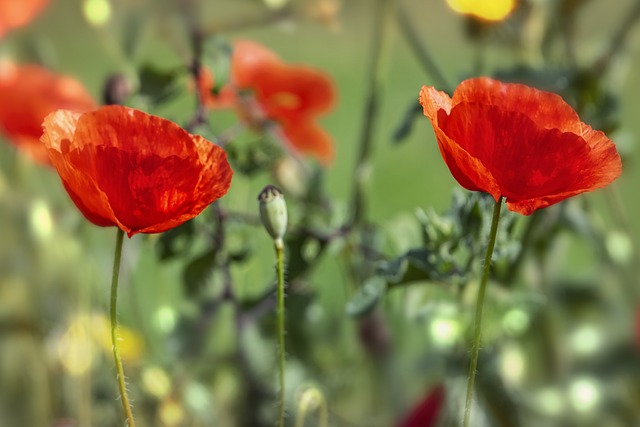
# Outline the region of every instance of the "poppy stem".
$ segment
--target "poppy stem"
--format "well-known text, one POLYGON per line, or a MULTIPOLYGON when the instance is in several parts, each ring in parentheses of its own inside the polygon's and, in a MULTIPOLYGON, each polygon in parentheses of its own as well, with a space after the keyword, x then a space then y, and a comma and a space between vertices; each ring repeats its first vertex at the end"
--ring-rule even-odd
POLYGON ((279 390, 278 399, 278 427, 284 427, 285 409, 285 357, 286 353, 285 348, 285 306, 284 302, 285 294, 284 265, 284 244, 282 239, 275 239, 275 249, 277 261, 277 321, 278 343, 279 390))
POLYGON ((375 11, 371 57, 371 62, 368 68, 371 72, 367 85, 363 120, 358 149, 352 193, 351 208, 351 217, 349 227, 367 222, 365 217, 367 208, 366 189, 371 173, 371 160, 376 126, 386 77, 386 66, 388 61, 392 21, 394 13, 394 0, 378 0, 375 11))
POLYGON ((468 427, 469 423, 473 397, 473 393, 477 367, 478 357, 480 349, 481 335, 481 327, 485 293, 491 266, 491 260, 496 240, 500 214, 503 199, 501 196, 494 206, 493 214, 488 244, 486 251, 482 276, 477 295, 472 348, 466 397, 463 427, 468 427))
POLYGON ((124 232, 118 228, 114 260, 111 288, 110 307, 110 314, 112 349, 116 368, 118 385, 122 404, 127 421, 128 427, 135 427, 135 423, 132 412, 131 407, 126 388, 126 382, 120 350, 118 334, 117 307, 117 300, 118 282, 121 260, 124 232))

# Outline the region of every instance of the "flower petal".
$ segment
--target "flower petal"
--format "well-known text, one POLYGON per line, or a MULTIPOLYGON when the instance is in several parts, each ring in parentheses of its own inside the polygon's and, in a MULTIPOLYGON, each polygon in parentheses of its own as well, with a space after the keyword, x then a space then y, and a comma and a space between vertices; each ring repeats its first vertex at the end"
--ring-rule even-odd
POLYGON ((322 164, 327 165, 333 161, 335 155, 332 138, 325 130, 316 123, 312 121, 305 121, 281 127, 286 139, 296 151, 303 153, 311 154, 317 158, 322 164))
POLYGON ((52 160, 73 200, 89 220, 99 225, 116 225, 131 236, 139 232, 152 233, 166 231, 198 215, 204 208, 228 191, 232 175, 224 150, 198 136, 192 135, 170 121, 129 108, 118 106, 109 106, 77 116, 67 112, 59 112, 47 118, 44 127, 43 143, 49 148, 52 160), (71 134, 75 124, 75 133, 71 134))
POLYGON ((49 2, 49 0, 2 0, 0 3, 0 37, 10 30, 24 25, 31 21, 49 2))
POLYGON ((80 83, 68 77, 54 74, 40 66, 30 65, 18 66, 9 62, 2 62, 0 66, 0 124, 0 130, 18 147, 40 163, 47 164, 49 160, 48 154, 40 142, 40 137, 42 133, 42 122, 49 113, 59 109, 64 109, 78 111, 87 111, 95 108, 95 103, 80 83))
POLYGON ((483 165, 481 161, 466 151, 465 147, 461 146, 458 142, 448 136, 440 127, 439 122, 447 120, 447 115, 451 108, 451 100, 446 93, 424 86, 419 97, 424 110, 424 114, 431 120, 441 154, 452 175, 461 186, 471 191, 485 191, 491 194, 497 201, 501 195, 499 188, 490 171, 483 165))
POLYGON ((262 105, 267 115, 275 120, 283 120, 294 121, 302 118, 320 114, 330 110, 334 103, 336 96, 332 81, 323 73, 314 69, 304 66, 296 66, 281 64, 274 64, 264 68, 253 84, 258 100, 262 105))
POLYGON ((438 111, 442 110, 448 115, 452 107, 452 99, 445 92, 439 91, 432 87, 423 86, 420 93, 419 100, 423 108, 424 115, 427 116, 435 127, 437 124, 438 111))
POLYGON ((559 95, 549 92, 542 91, 522 84, 512 83, 505 83, 485 77, 464 80, 456 89, 452 99, 453 106, 462 103, 476 103, 495 106, 503 111, 520 113, 530 118, 537 126, 549 129, 556 128, 564 132, 570 132, 581 133, 581 123, 577 114, 559 95))
POLYGON ((462 82, 450 100, 444 93, 428 87, 421 88, 420 99, 425 114, 431 121, 444 159, 457 181, 467 189, 489 192, 497 201, 501 195, 506 198, 509 209, 527 215, 538 209, 558 202, 571 196, 606 186, 621 174, 621 161, 614 144, 602 133, 581 122, 574 110, 558 96, 519 84, 506 84, 486 78, 477 78, 462 82))
POLYGON ((44 132, 41 139, 43 147, 47 150, 51 163, 57 170, 63 184, 71 198, 78 208, 89 221, 99 226, 108 226, 119 225, 104 193, 99 187, 94 178, 95 174, 95 153, 71 147, 75 130, 80 114, 64 110, 60 110, 47 116, 44 121, 43 126, 44 132))
POLYGON ((281 61, 276 54, 258 43, 248 40, 236 40, 233 45, 231 72, 234 84, 238 87, 243 89, 252 87, 257 77, 258 79, 263 69, 276 65, 281 64, 281 61))
MULTIPOLYGON (((510 208, 529 215, 534 210, 557 202, 572 195, 606 186, 620 174, 621 166, 619 157, 612 142, 600 133, 592 133, 593 147, 580 135, 555 129, 540 128, 529 117, 522 114, 503 110, 498 107, 471 103, 462 103, 454 106, 449 117, 441 113, 440 129, 449 138, 457 142, 472 157, 480 161, 499 185, 500 194, 506 197, 510 208), (531 199, 540 199, 537 203, 531 199)), ((490 189, 480 187, 485 191, 495 195, 490 189)))

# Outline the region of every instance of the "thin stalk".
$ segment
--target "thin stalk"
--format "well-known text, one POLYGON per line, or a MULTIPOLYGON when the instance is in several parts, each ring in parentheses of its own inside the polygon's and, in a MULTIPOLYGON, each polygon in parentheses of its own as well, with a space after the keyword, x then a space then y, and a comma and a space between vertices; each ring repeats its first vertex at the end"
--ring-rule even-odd
POLYGON ((627 38, 640 18, 640 1, 636 0, 631 7, 631 9, 624 14, 622 21, 617 27, 617 31, 613 36, 607 48, 599 59, 594 62, 593 70, 596 75, 601 75, 605 73, 611 65, 613 60, 625 46, 627 38))
POLYGON ((118 282, 121 260, 124 232, 118 228, 113 268, 111 288, 110 309, 111 336, 112 340, 112 349, 116 368, 118 385, 122 404, 127 421, 128 427, 135 427, 135 423, 126 387, 126 382, 120 350, 118 335, 117 306, 117 300, 118 282))
POLYGON ((326 401, 322 393, 315 387, 304 392, 301 398, 295 423, 295 427, 304 427, 306 417, 309 412, 317 408, 318 412, 318 427, 328 427, 328 409, 326 401))
POLYGON ((482 318, 485 294, 491 265, 491 260, 496 240, 500 214, 503 199, 501 196, 494 206, 491 226, 488 244, 485 256, 483 271, 476 302, 476 308, 474 320, 474 328, 472 348, 466 397, 463 426, 468 427, 469 423, 472 404, 474 386, 481 340, 481 334, 482 318))
POLYGON ((370 175, 370 162, 373 146, 374 124, 377 120, 379 110, 380 96, 383 91, 384 74, 383 70, 388 52, 390 28, 394 10, 393 5, 393 0, 377 0, 375 22, 373 28, 374 35, 372 49, 371 63, 369 68, 371 72, 367 88, 367 93, 365 105, 363 126, 360 138, 355 170, 354 183, 352 194, 352 216, 350 225, 361 224, 365 219, 365 187, 370 175))
POLYGON ((285 409, 285 354, 285 311, 284 298, 285 294, 284 273, 284 245, 282 239, 275 239, 275 249, 277 261, 277 324, 279 348, 278 349, 279 385, 278 410, 278 427, 284 427, 285 409))
MULTIPOLYGON (((441 90, 451 94, 451 87, 446 77, 433 58, 425 43, 425 39, 416 29, 407 10, 405 5, 399 4, 396 11, 396 16, 398 23, 398 28, 406 40, 409 46, 422 67, 433 80, 435 86, 441 90)), ((420 112, 422 111, 422 107, 416 103, 420 112)))

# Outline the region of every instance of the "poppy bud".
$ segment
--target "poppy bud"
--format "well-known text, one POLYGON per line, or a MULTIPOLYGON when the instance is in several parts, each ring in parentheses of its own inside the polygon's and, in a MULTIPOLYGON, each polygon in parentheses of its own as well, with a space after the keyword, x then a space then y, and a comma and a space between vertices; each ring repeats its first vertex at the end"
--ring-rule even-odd
POLYGON ((103 91, 103 99, 105 105, 125 105, 127 98, 131 95, 132 89, 131 84, 125 76, 120 74, 114 74, 110 76, 105 84, 103 91))
POLYGON ((276 244, 282 244, 282 239, 286 231, 287 225, 287 214, 286 203, 283 194, 279 189, 272 185, 267 185, 261 192, 258 197, 261 219, 266 230, 274 240, 276 244))

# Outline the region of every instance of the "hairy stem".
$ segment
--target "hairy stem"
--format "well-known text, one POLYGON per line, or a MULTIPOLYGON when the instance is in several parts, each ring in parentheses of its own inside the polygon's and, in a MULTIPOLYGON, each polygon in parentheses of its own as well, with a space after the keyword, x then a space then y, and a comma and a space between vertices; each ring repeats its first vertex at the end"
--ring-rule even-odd
POLYGON ((278 414, 278 427, 284 427, 285 409, 285 343, 285 311, 284 298, 285 294, 284 271, 284 245, 282 239, 276 239, 275 244, 275 249, 277 261, 277 320, 278 342, 278 357, 279 379, 278 414))
POLYGON ((503 201, 501 197, 494 206, 491 226, 488 244, 486 251, 482 276, 477 295, 472 348, 467 388, 463 426, 468 427, 469 423, 473 397, 473 393, 479 353, 480 349, 482 318, 485 294, 491 266, 491 260, 496 240, 501 207, 503 201))
POLYGON ((126 382, 120 350, 118 335, 117 306, 117 300, 118 282, 121 260, 124 232, 118 229, 113 268, 111 288, 110 309, 111 336, 112 340, 112 349, 116 368, 118 385, 122 404, 125 414, 128 426, 135 427, 135 423, 126 387, 126 382))

